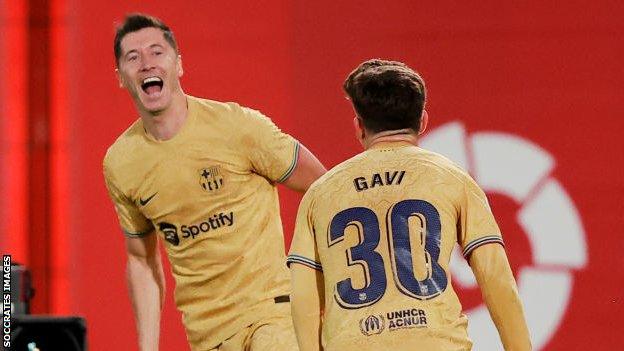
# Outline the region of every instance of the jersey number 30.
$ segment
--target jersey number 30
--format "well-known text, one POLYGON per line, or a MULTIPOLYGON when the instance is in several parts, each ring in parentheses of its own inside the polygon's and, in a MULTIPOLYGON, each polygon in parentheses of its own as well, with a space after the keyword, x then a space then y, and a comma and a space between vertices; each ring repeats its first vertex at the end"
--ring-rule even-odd
MULTIPOLYGON (((439 295, 447 288, 447 274, 438 262, 441 240, 441 226, 439 213, 433 205, 426 201, 409 199, 398 202, 389 209, 386 219, 388 243, 395 283, 400 292, 408 296, 422 300, 430 299, 439 295), (426 278, 420 281, 415 277, 408 219, 415 216, 422 222, 424 247, 427 270, 426 278)), ((376 250, 380 240, 380 229, 378 217, 371 209, 363 207, 353 207, 342 211, 335 215, 330 224, 329 241, 330 247, 344 239, 345 231, 350 225, 356 227, 360 238, 359 244, 346 250, 347 262, 348 266, 361 265, 364 271, 364 288, 355 289, 350 278, 337 282, 335 293, 335 298, 342 307, 352 309, 371 305, 380 300, 386 291, 387 283, 383 257, 376 250)))

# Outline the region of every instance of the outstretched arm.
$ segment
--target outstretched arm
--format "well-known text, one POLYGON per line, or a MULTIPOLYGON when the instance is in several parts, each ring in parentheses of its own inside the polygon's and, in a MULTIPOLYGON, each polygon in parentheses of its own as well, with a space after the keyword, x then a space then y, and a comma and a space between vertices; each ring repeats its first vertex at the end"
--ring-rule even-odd
POLYGON ((483 299, 487 306, 492 319, 498 330, 505 351, 520 351, 531 350, 531 341, 524 315, 523 308, 518 293, 516 283, 503 246, 495 244, 488 244, 476 248, 469 257, 469 263, 474 273, 481 290, 483 299))
POLYGON ((160 253, 158 248, 157 237, 154 233, 140 237, 126 237, 126 248, 128 257, 126 274, 130 298, 131 299, 137 330, 139 347, 140 351, 157 351, 159 344, 160 317, 165 295, 165 282, 160 253))

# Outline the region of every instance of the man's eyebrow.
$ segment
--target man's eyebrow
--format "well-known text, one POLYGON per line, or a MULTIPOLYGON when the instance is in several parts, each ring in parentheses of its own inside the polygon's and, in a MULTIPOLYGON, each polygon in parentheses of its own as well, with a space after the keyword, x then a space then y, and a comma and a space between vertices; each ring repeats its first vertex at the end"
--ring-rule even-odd
POLYGON ((130 54, 132 53, 136 53, 139 52, 135 49, 133 49, 129 51, 124 54, 124 57, 126 57, 130 54))
MULTIPOLYGON (((159 43, 155 43, 153 44, 151 44, 148 48, 150 49, 159 48, 163 48, 165 47, 161 44, 159 43)), ((138 50, 136 49, 132 49, 125 53, 123 56, 126 57, 132 53, 138 53, 138 50)))

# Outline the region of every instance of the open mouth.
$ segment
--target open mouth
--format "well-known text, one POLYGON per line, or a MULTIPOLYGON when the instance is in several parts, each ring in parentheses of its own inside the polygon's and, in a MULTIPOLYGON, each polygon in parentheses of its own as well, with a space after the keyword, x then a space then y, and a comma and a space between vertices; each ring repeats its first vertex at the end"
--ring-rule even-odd
POLYGON ((161 92, 163 87, 164 82, 161 78, 157 77, 149 77, 144 79, 141 85, 142 90, 147 94, 150 95, 161 92))

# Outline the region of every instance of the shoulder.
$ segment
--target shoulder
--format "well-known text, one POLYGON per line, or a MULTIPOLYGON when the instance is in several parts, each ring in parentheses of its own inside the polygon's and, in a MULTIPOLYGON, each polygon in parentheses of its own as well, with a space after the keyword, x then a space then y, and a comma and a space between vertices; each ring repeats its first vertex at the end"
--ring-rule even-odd
MULTIPOLYGON (((410 147, 402 150, 400 154, 395 154, 391 157, 400 158, 402 163, 409 165, 407 168, 424 170, 428 175, 438 179, 443 179, 446 183, 453 184, 457 184, 474 183, 470 175, 459 166, 449 159, 442 155, 434 152, 417 147, 410 147)), ((387 156, 377 153, 373 150, 367 150, 356 155, 336 165, 312 184, 309 190, 322 189, 331 187, 336 183, 344 182, 345 179, 351 179, 354 174, 371 167, 375 167, 388 161, 387 156)))
POLYGON ((333 167, 315 181, 309 188, 308 192, 313 192, 317 193, 321 192, 326 188, 331 186, 337 182, 340 182, 344 179, 349 177, 351 172, 354 168, 359 167, 359 164, 364 160, 365 156, 365 152, 362 152, 340 163, 333 167))
POLYGON ((447 184, 451 186, 451 189, 455 189, 457 195, 462 196, 467 193, 482 194, 483 190, 468 172, 454 162, 442 155, 434 152, 423 150, 423 157, 424 163, 429 167, 428 172, 433 174, 447 184))
POLYGON ((462 183, 468 180, 472 180, 471 176, 464 169, 448 158, 438 153, 420 148, 415 148, 415 152, 422 166, 427 168, 428 171, 437 173, 439 176, 452 179, 462 183))
POLYGON ((217 118, 231 121, 235 123, 247 119, 254 118, 267 118, 258 111, 248 107, 243 106, 236 102, 224 102, 190 96, 188 96, 189 104, 192 104, 192 109, 196 110, 200 118, 217 118))
POLYGON ((240 105, 234 102, 224 102, 202 98, 187 95, 188 101, 192 108, 197 110, 201 115, 202 112, 210 114, 213 113, 223 114, 227 115, 240 113, 241 109, 240 105))
POLYGON ((103 160, 104 170, 110 172, 116 169, 123 167, 126 162, 131 162, 130 158, 138 153, 136 151, 141 149, 141 145, 145 142, 143 133, 141 120, 137 119, 127 130, 122 133, 108 149, 103 160))

